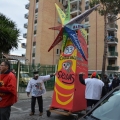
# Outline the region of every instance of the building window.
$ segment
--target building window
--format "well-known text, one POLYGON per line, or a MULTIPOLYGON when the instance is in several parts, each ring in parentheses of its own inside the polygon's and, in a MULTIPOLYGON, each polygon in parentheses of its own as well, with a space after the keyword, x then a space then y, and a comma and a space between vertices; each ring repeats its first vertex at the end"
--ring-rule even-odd
POLYGON ((115 35, 113 31, 108 31, 108 36, 113 36, 114 38, 115 35))
POLYGON ((56 49, 56 55, 60 55, 61 51, 60 49, 56 49))
POLYGON ((32 53, 32 57, 35 57, 35 53, 32 53))
POLYGON ((35 53, 35 47, 33 47, 33 53, 35 53))
POLYGON ((37 22, 37 20, 35 20, 34 23, 35 25, 37 22))
POLYGON ((89 18, 87 16, 85 19, 85 22, 88 22, 89 20, 89 18))
POLYGON ((36 42, 33 42, 33 46, 36 46, 36 42))
POLYGON ((38 8, 36 8, 35 11, 35 13, 38 13, 38 8))
POLYGON ((115 46, 109 46, 108 48, 109 52, 115 52, 115 46))
POLYGON ((32 59, 32 64, 35 64, 35 59, 32 59))
POLYGON ((38 0, 36 0, 36 3, 40 1, 38 0))
POLYGON ((34 36, 37 32, 37 30, 34 30, 34 36))
POLYGON ((115 60, 109 60, 108 63, 110 65, 115 65, 115 60))

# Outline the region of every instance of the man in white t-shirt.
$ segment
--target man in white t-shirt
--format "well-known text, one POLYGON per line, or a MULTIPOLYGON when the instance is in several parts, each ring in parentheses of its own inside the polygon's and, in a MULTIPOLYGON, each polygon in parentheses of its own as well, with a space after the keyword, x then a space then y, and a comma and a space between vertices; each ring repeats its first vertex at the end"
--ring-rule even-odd
POLYGON ((40 111, 39 116, 42 116, 43 114, 43 102, 42 95, 46 93, 46 91, 44 83, 45 81, 50 80, 50 78, 54 76, 55 74, 56 73, 49 75, 43 76, 39 76, 38 71, 36 71, 32 74, 34 74, 34 76, 29 82, 27 86, 26 93, 27 91, 27 96, 29 97, 31 91, 31 98, 32 96, 31 101, 31 113, 29 114, 30 116, 34 115, 35 111, 35 108, 36 98, 38 103, 39 109, 39 113, 40 111))
POLYGON ((82 84, 86 86, 85 93, 85 97, 87 101, 87 110, 90 110, 94 104, 95 105, 101 98, 101 96, 104 88, 104 84, 99 78, 98 80, 99 77, 96 72, 93 72, 91 78, 86 78, 84 81, 83 77, 83 73, 80 73, 79 75, 79 79, 82 84))

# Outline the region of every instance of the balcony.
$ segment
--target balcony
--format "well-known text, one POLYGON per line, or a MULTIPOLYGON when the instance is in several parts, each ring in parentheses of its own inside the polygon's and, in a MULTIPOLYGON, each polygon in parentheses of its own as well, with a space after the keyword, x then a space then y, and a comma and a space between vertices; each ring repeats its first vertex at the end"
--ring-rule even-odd
POLYGON ((117 38, 113 36, 110 36, 113 38, 108 39, 108 43, 107 41, 108 45, 113 45, 114 43, 114 45, 118 44, 118 38, 117 38))
POLYGON ((28 15, 29 16, 27 12, 24 16, 27 20, 28 19, 28 15))
POLYGON ((76 2, 81 2, 81 0, 70 0, 71 5, 72 4, 76 2))
POLYGON ((25 33, 24 35, 23 33, 23 38, 27 38, 27 33, 25 33))
POLYGON ((29 9, 30 3, 29 3, 24 6, 26 7, 24 8, 29 9))
POLYGON ((111 52, 108 52, 108 58, 117 58, 118 56, 118 52, 113 51, 109 51, 111 52))
POLYGON ((38 17, 38 13, 36 13, 35 15, 35 19, 36 21, 38 17))
POLYGON ((85 0, 85 2, 89 2, 89 0, 85 0))
POLYGON ((112 24, 108 24, 107 26, 107 30, 112 31, 117 31, 118 29, 118 25, 114 23, 112 24))
POLYGON ((79 7, 80 8, 74 7, 72 9, 71 7, 70 14, 73 15, 79 15, 76 13, 81 13, 81 8, 79 7))
POLYGON ((27 28, 28 27, 28 23, 25 23, 24 26, 24 28, 27 28))
POLYGON ((119 70, 119 66, 109 65, 107 66, 107 70, 111 70, 118 71, 119 70))
POLYGON ((85 10, 88 10, 89 9, 89 5, 86 5, 85 8, 85 10))
POLYGON ((117 18, 117 15, 113 14, 108 14, 107 17, 110 18, 115 18, 113 19, 117 18))

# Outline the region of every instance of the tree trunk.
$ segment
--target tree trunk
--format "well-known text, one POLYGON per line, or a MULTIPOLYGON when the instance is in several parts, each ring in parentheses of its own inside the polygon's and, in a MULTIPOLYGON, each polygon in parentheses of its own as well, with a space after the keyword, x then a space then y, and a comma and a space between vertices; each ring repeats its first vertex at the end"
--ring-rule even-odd
POLYGON ((103 80, 103 76, 105 73, 106 61, 107 55, 107 50, 108 46, 107 41, 107 18, 106 20, 107 15, 104 15, 104 50, 103 57, 102 70, 101 77, 103 80))

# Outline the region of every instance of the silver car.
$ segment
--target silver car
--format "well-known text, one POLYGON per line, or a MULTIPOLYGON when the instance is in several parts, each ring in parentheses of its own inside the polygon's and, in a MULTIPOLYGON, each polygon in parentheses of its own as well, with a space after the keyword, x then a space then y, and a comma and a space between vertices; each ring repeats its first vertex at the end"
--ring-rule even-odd
POLYGON ((110 92, 99 101, 88 113, 78 120, 120 120, 120 112, 119 114, 120 108, 120 86, 117 87, 110 92))

